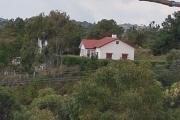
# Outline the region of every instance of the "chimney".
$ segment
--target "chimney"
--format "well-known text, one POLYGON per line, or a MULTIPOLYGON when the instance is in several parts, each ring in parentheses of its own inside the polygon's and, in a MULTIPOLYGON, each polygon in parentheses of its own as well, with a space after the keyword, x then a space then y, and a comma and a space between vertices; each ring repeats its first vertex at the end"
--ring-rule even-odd
POLYGON ((112 38, 117 39, 117 35, 116 34, 112 34, 112 38))

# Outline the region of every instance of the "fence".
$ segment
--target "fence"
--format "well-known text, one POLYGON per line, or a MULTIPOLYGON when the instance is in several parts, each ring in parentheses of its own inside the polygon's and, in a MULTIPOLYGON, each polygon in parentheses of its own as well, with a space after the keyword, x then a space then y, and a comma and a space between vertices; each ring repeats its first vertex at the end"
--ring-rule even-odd
MULTIPOLYGON (((78 81, 87 77, 88 76, 87 73, 89 72, 83 71, 79 72, 73 71, 75 72, 65 72, 62 74, 57 75, 59 76, 53 77, 43 77, 45 78, 39 77, 34 77, 30 76, 25 78, 17 78, 11 77, 13 78, 3 79, 1 77, 0 82, 0 86, 16 86, 21 85, 19 86, 30 84, 34 82, 36 83, 34 84, 40 84, 47 83, 51 84, 52 83, 58 83, 72 81, 78 81)), ((94 71, 89 71, 92 72, 94 71)))

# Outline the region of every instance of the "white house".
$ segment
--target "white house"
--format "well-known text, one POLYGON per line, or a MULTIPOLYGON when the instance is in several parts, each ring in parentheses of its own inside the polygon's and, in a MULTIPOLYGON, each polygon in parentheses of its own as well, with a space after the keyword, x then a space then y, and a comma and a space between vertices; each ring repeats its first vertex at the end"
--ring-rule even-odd
POLYGON ((106 37, 99 40, 91 39, 85 39, 81 41, 80 48, 80 56, 85 57, 90 57, 95 56, 99 59, 109 59, 118 60, 123 59, 134 60, 134 56, 135 48, 130 45, 120 40, 115 36, 117 35, 112 35, 112 37, 106 37))

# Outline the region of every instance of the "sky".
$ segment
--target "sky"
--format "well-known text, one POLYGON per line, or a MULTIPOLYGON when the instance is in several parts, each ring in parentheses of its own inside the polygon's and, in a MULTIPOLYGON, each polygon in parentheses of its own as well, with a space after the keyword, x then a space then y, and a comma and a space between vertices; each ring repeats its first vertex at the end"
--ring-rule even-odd
MULTIPOLYGON (((137 0, 0 0, 0 17, 8 19, 20 17, 23 18, 27 18, 38 15, 43 12, 47 14, 52 10, 59 10, 65 12, 73 19, 80 21, 87 21, 93 23, 99 21, 103 19, 114 19, 119 24, 127 23, 136 24, 143 24, 148 25, 151 21, 155 21, 159 24, 163 22, 166 17, 170 14, 174 13, 176 11, 180 10, 180 8, 173 8, 166 6, 158 4, 146 2, 141 2, 137 0)), ((180 0, 175 0, 179 1, 180 3, 180 0)))

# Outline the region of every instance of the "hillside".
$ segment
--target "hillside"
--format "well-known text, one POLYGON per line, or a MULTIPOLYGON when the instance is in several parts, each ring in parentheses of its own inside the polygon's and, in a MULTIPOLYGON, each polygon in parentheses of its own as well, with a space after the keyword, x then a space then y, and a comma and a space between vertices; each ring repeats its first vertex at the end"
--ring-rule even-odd
POLYGON ((180 40, 180 28, 180 12, 175 13, 173 17, 168 17, 161 28, 152 21, 148 27, 128 24, 118 24, 114 19, 108 20, 104 19, 94 24, 72 20, 68 15, 59 11, 52 11, 47 15, 42 14, 26 19, 18 18, 7 21, 0 17, 0 24, 2 29, 0 29, 0 120, 180 120, 180 40), (135 61, 119 60, 99 60, 95 57, 89 58, 79 57, 79 45, 82 39, 87 38, 102 38, 106 36, 110 36, 117 33, 117 36, 126 42, 132 43, 135 47, 136 51, 135 56, 135 61))

